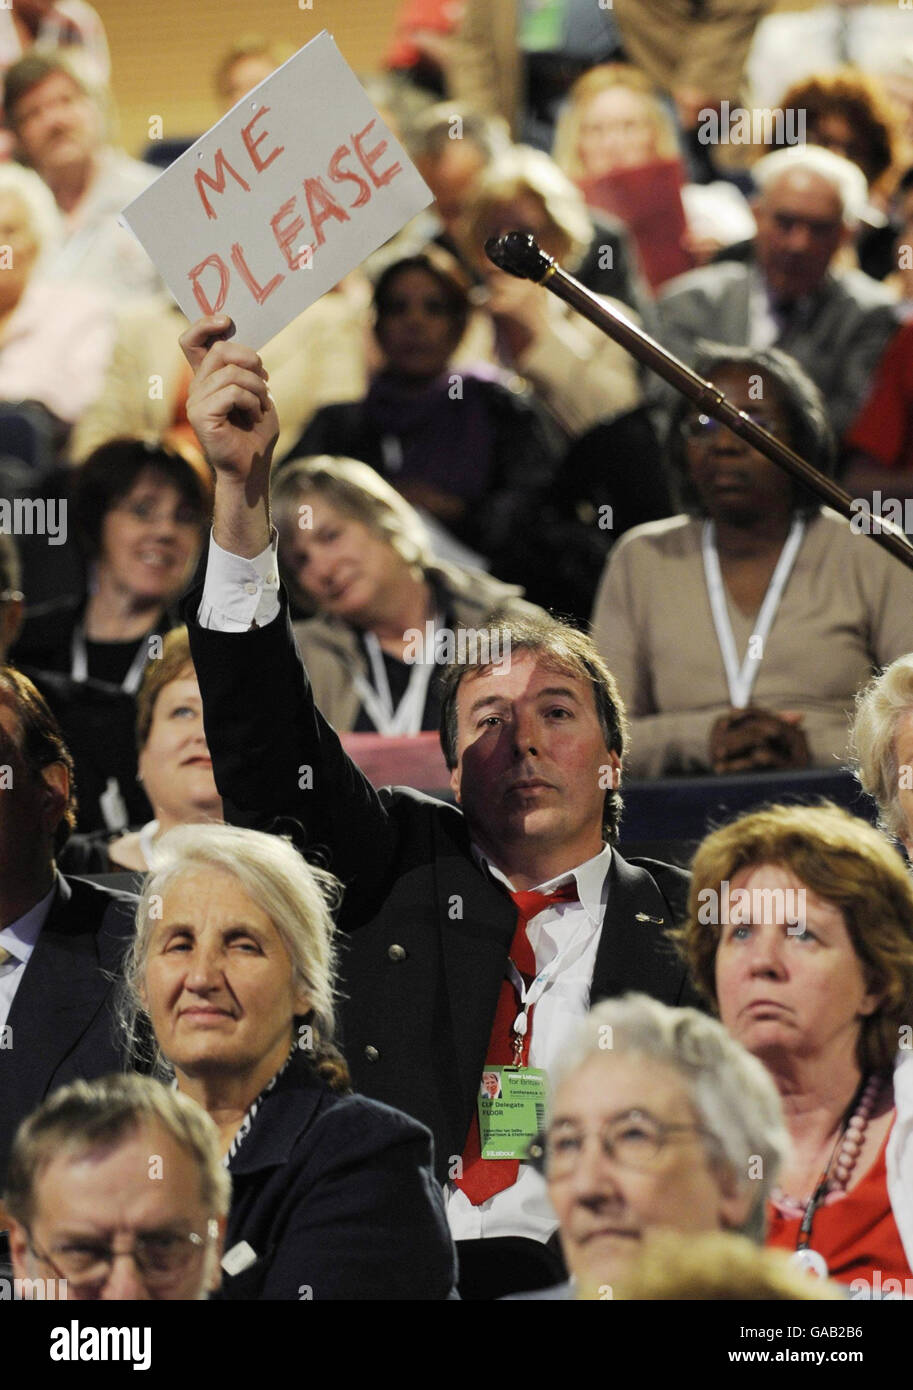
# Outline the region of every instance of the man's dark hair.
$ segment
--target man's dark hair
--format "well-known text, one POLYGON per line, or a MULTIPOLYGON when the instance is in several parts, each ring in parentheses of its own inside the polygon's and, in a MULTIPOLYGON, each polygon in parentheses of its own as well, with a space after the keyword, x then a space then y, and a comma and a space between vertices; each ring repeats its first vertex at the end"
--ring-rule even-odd
MULTIPOLYGON (((836 458, 835 438, 828 417, 826 403, 819 389, 798 362, 782 350, 774 347, 763 349, 702 342, 693 367, 700 375, 712 381, 715 373, 733 366, 759 375, 765 396, 770 392, 784 411, 789 425, 789 437, 782 441, 825 474, 833 475, 836 458)), ((692 514, 703 515, 703 507, 689 476, 684 423, 696 410, 695 404, 685 397, 680 397, 672 417, 667 442, 667 455, 680 506, 692 514)), ((794 483, 794 506, 797 511, 810 515, 820 506, 820 499, 807 488, 794 483)))
MULTIPOLYGON (((499 648, 513 660, 518 653, 528 653, 550 667, 589 682, 592 688, 596 711, 608 750, 623 758, 627 734, 627 722, 624 705, 613 677, 589 636, 578 629, 547 614, 523 616, 494 612, 482 624, 490 633, 500 633, 499 648)), ((457 765, 457 695, 460 684, 466 676, 494 668, 494 663, 480 660, 451 663, 442 673, 440 684, 441 705, 440 740, 447 766, 452 770, 457 765)), ((622 810, 622 798, 613 784, 606 790, 602 828, 610 843, 616 843, 622 810)))
POLYGON ((25 763, 31 775, 38 779, 43 769, 55 763, 63 764, 69 775, 69 796, 65 811, 55 830, 54 853, 58 855, 75 827, 77 810, 74 762, 56 718, 43 697, 29 678, 13 667, 0 665, 0 701, 5 697, 17 717, 21 732, 19 747, 25 763))
POLYGON ((173 486, 196 515, 201 530, 211 514, 211 487, 201 471, 180 454, 161 442, 149 443, 141 439, 125 438, 109 441, 95 450, 78 470, 74 485, 73 508, 77 539, 84 552, 93 559, 99 556, 103 523, 107 513, 129 493, 142 473, 151 471, 173 486))
POLYGON ((17 105, 28 92, 51 75, 62 73, 70 78, 83 95, 89 94, 85 83, 62 53, 52 51, 41 53, 29 53, 8 68, 4 77, 3 92, 3 111, 7 123, 14 131, 16 127, 15 113, 17 105))

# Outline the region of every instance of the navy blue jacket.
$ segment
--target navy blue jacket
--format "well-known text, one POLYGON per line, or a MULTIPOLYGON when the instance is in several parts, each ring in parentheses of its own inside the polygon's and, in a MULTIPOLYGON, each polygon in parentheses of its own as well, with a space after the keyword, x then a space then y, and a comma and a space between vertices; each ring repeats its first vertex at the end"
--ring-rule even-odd
POLYGON ((74 879, 59 878, 57 892, 13 1000, 7 1021, 8 1031, 0 1048, 0 1192, 4 1185, 9 1154, 16 1128, 54 1089, 76 1079, 93 1079, 125 1069, 124 1054, 114 1016, 114 976, 119 974, 124 952, 133 932, 136 896, 74 879))
POLYGON ((425 1127, 402 1113, 361 1096, 336 1094, 315 1076, 304 1054, 296 1054, 257 1112, 251 1129, 230 1164, 233 1192, 225 1248, 227 1252, 244 1240, 259 1258, 236 1276, 225 1275, 218 1298, 245 1300, 415 1299, 442 1300, 449 1296, 456 1277, 454 1250, 433 1168, 431 1135, 425 1127))

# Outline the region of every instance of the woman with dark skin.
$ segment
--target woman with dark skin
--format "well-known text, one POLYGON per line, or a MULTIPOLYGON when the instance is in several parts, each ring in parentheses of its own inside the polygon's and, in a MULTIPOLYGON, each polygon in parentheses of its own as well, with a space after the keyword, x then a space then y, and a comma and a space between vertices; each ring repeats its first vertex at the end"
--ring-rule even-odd
MULTIPOLYGON (((786 473, 732 432, 687 404, 680 409, 668 448, 687 513, 632 529, 612 548, 592 617, 596 642, 618 681, 632 721, 632 746, 627 766, 632 775, 653 776, 675 773, 739 773, 833 766, 845 756, 849 715, 857 688, 880 666, 913 647, 913 582, 905 570, 842 519, 798 491, 786 473)), ((821 396, 795 362, 777 350, 726 348, 703 360, 698 369, 715 382, 731 402, 818 467, 828 472, 833 454, 821 396)))
POLYGON ((375 286, 375 336, 384 359, 363 401, 330 405, 318 411, 289 457, 323 454, 360 459, 375 468, 414 506, 425 511, 471 549, 483 555, 500 576, 523 583, 520 554, 515 552, 517 529, 534 517, 537 498, 552 479, 563 443, 560 432, 530 400, 498 382, 489 368, 487 375, 450 365, 467 327, 470 312, 469 287, 455 261, 433 248, 394 264, 383 273, 375 286))

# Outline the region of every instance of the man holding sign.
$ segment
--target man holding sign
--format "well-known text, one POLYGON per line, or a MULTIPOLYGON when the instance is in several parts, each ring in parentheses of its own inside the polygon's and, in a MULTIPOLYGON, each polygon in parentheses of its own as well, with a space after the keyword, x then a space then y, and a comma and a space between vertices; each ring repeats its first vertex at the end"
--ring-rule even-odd
MULTIPOLYGON (((269 469, 279 423, 259 356, 229 338, 233 327, 225 316, 201 319, 181 340, 195 374, 187 411, 216 475, 215 520, 205 587, 189 598, 187 612, 210 749, 227 819, 251 827, 293 830, 302 849, 321 856, 347 886, 338 924, 350 935, 344 965, 344 1046, 358 1088, 423 1120, 435 1134, 438 1177, 449 1184, 450 1229, 461 1241, 512 1235, 546 1242, 556 1227, 540 1177, 522 1159, 543 1108, 548 1066, 591 1000, 637 988, 673 1005, 692 1001, 690 986, 663 937, 681 908, 686 877, 670 865, 626 863, 613 847, 620 808, 616 789, 624 740, 623 715, 611 677, 584 635, 550 619, 533 629, 514 629, 510 666, 467 665, 446 675, 442 737, 458 809, 402 788, 377 792, 350 760, 316 707, 293 642, 278 580, 269 513, 269 469)), ((554 1281, 557 1271, 540 1243, 538 1268, 512 1288, 554 1281)))

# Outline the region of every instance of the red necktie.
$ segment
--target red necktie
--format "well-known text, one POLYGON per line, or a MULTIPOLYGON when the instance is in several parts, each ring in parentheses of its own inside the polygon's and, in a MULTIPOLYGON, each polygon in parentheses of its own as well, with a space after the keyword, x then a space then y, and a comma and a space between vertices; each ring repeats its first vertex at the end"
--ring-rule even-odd
MULTIPOLYGON (((475 1206, 515 1184, 518 1174, 520 1161, 507 1159, 490 1160, 482 1159, 478 1113, 476 1105, 463 1154, 463 1176, 453 1180, 475 1206)), ((527 987, 536 976, 535 956, 527 935, 528 923, 547 907, 557 902, 579 901, 576 883, 573 879, 550 893, 528 892, 511 892, 511 897, 517 907, 518 919, 509 954, 527 987)), ((502 982, 489 1045, 484 1061, 509 1066, 514 1063, 513 1026, 521 1005, 517 991, 511 979, 506 974, 502 982)), ((531 1042, 533 1008, 529 1009, 520 1063, 527 1066, 531 1042)))

